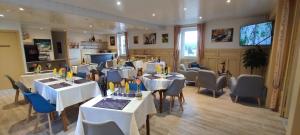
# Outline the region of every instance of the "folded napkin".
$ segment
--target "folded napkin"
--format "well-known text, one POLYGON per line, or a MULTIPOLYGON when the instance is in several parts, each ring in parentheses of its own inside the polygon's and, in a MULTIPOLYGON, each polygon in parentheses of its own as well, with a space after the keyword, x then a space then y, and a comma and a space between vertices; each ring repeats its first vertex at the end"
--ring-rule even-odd
POLYGON ((59 83, 50 85, 49 86, 55 89, 57 89, 65 87, 72 86, 70 84, 63 82, 59 83))
POLYGON ((40 82, 45 83, 56 81, 58 80, 53 78, 49 78, 47 79, 39 80, 40 82))
POLYGON ((79 80, 74 80, 74 83, 78 84, 87 83, 85 82, 90 82, 90 80, 84 79, 77 79, 79 80))
POLYGON ((121 99, 105 98, 103 99, 94 105, 93 107, 103 108, 112 109, 121 110, 132 100, 121 99))

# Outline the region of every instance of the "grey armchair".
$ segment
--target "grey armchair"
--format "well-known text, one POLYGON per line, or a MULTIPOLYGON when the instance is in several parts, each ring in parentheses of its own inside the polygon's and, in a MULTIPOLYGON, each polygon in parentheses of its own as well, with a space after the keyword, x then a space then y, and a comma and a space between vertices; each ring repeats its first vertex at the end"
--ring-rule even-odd
POLYGON ((239 97, 252 97, 256 98, 259 106, 261 105, 261 99, 264 95, 265 91, 264 81, 263 77, 262 77, 258 75, 251 75, 241 74, 236 80, 233 76, 230 81, 229 87, 232 93, 235 97, 235 102, 237 102, 239 97))
POLYGON ((186 79, 186 81, 192 82, 196 82, 196 79, 198 74, 198 70, 201 70, 198 68, 186 68, 184 64, 180 64, 179 66, 178 73, 180 73, 184 75, 186 79))
POLYGON ((106 122, 104 123, 100 123, 90 122, 83 120, 83 124, 84 132, 85 135, 124 135, 124 134, 115 122, 111 121, 106 122))
POLYGON ((214 71, 206 70, 199 70, 198 73, 196 84, 200 90, 200 87, 206 88, 211 91, 213 92, 213 96, 216 97, 216 92, 218 92, 220 90, 224 91, 223 90, 224 87, 225 89, 226 83, 226 77, 224 76, 217 76, 217 75, 214 71))

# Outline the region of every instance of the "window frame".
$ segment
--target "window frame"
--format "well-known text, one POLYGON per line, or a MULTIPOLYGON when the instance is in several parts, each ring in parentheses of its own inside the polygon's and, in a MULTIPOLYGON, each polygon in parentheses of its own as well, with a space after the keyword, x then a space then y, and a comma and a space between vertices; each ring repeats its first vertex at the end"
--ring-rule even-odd
POLYGON ((194 59, 198 57, 198 50, 197 52, 198 48, 198 44, 197 46, 198 40, 198 32, 197 35, 196 52, 196 55, 194 56, 185 56, 184 53, 184 41, 185 35, 184 33, 188 31, 196 31, 197 33, 197 27, 184 27, 186 28, 181 28, 180 34, 180 38, 178 39, 180 39, 179 44, 180 42, 180 51, 181 49, 180 54, 181 58, 190 59, 194 59))
POLYGON ((118 56, 126 56, 126 40, 125 33, 119 33, 116 35, 117 39, 117 48, 118 56), (124 40, 124 45, 125 53, 124 54, 120 53, 122 52, 122 46, 121 39, 122 41, 122 37, 123 35, 125 39, 124 40))

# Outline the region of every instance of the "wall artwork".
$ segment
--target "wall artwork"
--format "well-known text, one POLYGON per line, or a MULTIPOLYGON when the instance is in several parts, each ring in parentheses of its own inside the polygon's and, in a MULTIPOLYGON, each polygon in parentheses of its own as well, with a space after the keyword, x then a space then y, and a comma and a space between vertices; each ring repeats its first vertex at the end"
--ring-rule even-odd
POLYGON ((46 60, 50 60, 50 55, 52 54, 50 54, 52 51, 52 47, 51 40, 49 39, 33 39, 35 47, 36 46, 37 46, 39 53, 38 59, 41 61, 46 60))
POLYGON ((168 34, 166 33, 167 34, 162 34, 162 43, 168 43, 168 34))
POLYGON ((110 44, 111 46, 115 46, 115 36, 110 36, 110 44))
POLYGON ((221 29, 213 29, 212 32, 211 41, 214 42, 232 42, 233 40, 233 28, 225 28, 221 29))
POLYGON ((139 42, 138 36, 134 36, 133 39, 134 44, 138 44, 139 42))
POLYGON ((152 44, 156 44, 156 33, 150 33, 148 34, 144 34, 144 44, 147 45, 152 44))

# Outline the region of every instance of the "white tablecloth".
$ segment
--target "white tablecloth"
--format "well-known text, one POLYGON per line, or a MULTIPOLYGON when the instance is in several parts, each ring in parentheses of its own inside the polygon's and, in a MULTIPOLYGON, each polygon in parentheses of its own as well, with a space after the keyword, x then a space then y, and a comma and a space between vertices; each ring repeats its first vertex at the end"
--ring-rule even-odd
POLYGON ((34 88, 33 84, 34 82, 34 80, 39 79, 52 77, 54 76, 52 72, 50 73, 43 73, 29 74, 21 75, 20 80, 26 87, 30 88, 34 88))
MULTIPOLYGON (((161 77, 163 78, 154 79, 150 79, 144 76, 152 76, 149 74, 144 74, 142 78, 142 82, 143 82, 147 90, 151 91, 162 90, 166 89, 172 84, 173 80, 170 80, 162 77, 166 77, 165 76, 158 74, 154 75, 160 77, 161 77)), ((180 74, 175 75, 180 78, 185 78, 184 75, 180 74)))
POLYGON ((48 85, 55 84, 62 82, 66 82, 63 80, 55 81, 47 83, 43 83, 39 81, 40 79, 34 81, 34 86, 38 93, 44 97, 45 99, 50 100, 50 103, 56 104, 56 111, 61 112, 67 107, 81 102, 94 97, 101 95, 100 89, 98 85, 95 81, 92 81, 80 84, 71 84, 73 83, 69 82, 72 86, 65 87, 57 89, 54 89, 48 85))
MULTIPOLYGON (((125 78, 130 79, 137 76, 137 71, 132 67, 123 67, 119 69, 118 70, 122 78, 125 78)), ((104 75, 107 76, 107 72, 110 70, 112 69, 110 69, 106 68, 102 70, 102 73, 106 74, 104 75)))
POLYGON ((144 68, 144 62, 141 60, 136 60, 138 61, 133 61, 134 66, 138 69, 139 68, 144 68))
POLYGON ((82 120, 85 120, 93 122, 100 122, 98 123, 109 121, 114 121, 118 125, 125 135, 139 135, 139 131, 138 129, 144 125, 146 121, 146 116, 149 114, 154 114, 156 113, 156 109, 154 104, 153 97, 150 91, 142 91, 143 97, 142 101, 135 98, 126 98, 131 100, 131 102, 122 110, 117 110, 101 108, 93 107, 94 105, 103 99, 103 97, 99 96, 91 100, 80 106, 77 124, 75 132, 75 135, 83 135, 84 133, 83 131, 82 120))
POLYGON ((162 62, 146 62, 144 68, 144 72, 147 73, 151 73, 156 72, 156 68, 157 66, 161 66, 162 70, 164 69, 166 65, 165 66, 165 62, 161 61, 162 62))

